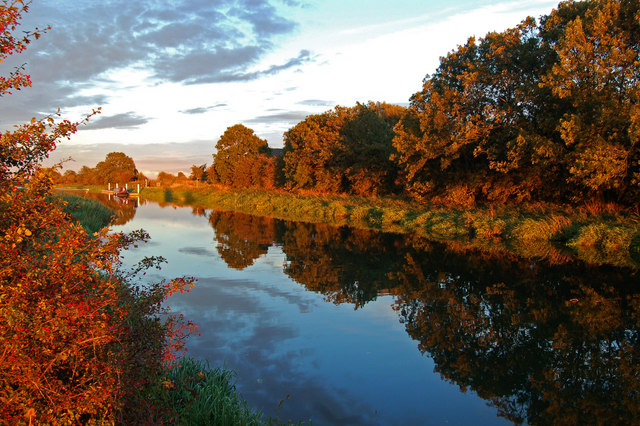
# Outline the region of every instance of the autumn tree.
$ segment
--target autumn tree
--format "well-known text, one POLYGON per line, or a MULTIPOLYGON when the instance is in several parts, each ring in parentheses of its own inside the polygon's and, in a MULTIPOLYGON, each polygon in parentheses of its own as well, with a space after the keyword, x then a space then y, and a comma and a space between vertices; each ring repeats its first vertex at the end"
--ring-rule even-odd
POLYGON ((563 201, 575 201, 595 194, 605 198, 631 203, 638 197, 638 145, 634 142, 637 137, 638 55, 638 2, 607 0, 603 1, 565 2, 538 23, 530 17, 516 27, 499 33, 490 33, 478 41, 473 38, 443 58, 435 74, 424 79, 423 89, 411 98, 411 108, 396 127, 395 147, 398 152, 395 158, 402 169, 407 191, 413 197, 422 199, 466 191, 471 199, 486 202, 517 202, 529 199, 563 201))
POLYGON ((394 150, 392 142, 394 136, 393 127, 403 112, 404 108, 383 103, 358 104, 351 108, 339 107, 323 113, 309 116, 284 134, 284 174, 288 187, 296 189, 312 189, 323 192, 344 193, 363 195, 387 194, 393 192, 398 167, 389 159, 394 150))
POLYGON ((336 106, 335 110, 309 116, 284 133, 284 171, 287 187, 294 189, 313 189, 324 192, 341 192, 343 187, 343 175, 331 167, 331 162, 334 157, 334 152, 340 150, 340 143, 339 132, 344 124, 344 109, 336 106))
POLYGON ((237 124, 226 129, 216 144, 216 152, 213 156, 213 166, 220 183, 235 187, 257 187, 264 186, 261 178, 264 174, 261 169, 267 165, 270 152, 267 141, 258 137, 253 130, 241 124, 237 124))
POLYGON ((103 183, 101 182, 97 182, 98 179, 96 175, 95 170, 85 165, 81 167, 81 168, 77 174, 77 181, 80 183, 91 184, 96 183, 103 183))
POLYGON ((69 184, 76 183, 76 181, 78 176, 76 172, 72 170, 66 170, 63 175, 62 180, 63 183, 71 183, 69 184))
POLYGON ((640 40, 640 7, 636 1, 591 1, 579 6, 570 3, 562 5, 543 21, 542 36, 549 35, 545 40, 558 56, 549 73, 543 76, 541 84, 552 91, 556 97, 565 101, 569 106, 557 124, 561 141, 569 152, 566 157, 566 165, 569 175, 568 181, 584 194, 592 193, 627 202, 637 202, 640 186, 640 40), (563 35, 555 39, 550 36, 559 32, 563 35))
POLYGON ((192 165, 191 168, 191 172, 189 178, 189 179, 197 181, 202 182, 208 181, 207 167, 206 163, 200 166, 192 165))
POLYGON ((538 87, 539 77, 546 67, 546 58, 550 55, 541 47, 534 19, 529 18, 517 27, 500 33, 490 33, 478 42, 473 38, 445 57, 434 75, 425 78, 423 89, 411 98, 411 108, 395 129, 397 134, 394 144, 398 152, 396 159, 403 169, 409 194, 416 198, 431 197, 455 185, 470 185, 478 197, 498 201, 527 198, 534 189, 526 186, 540 185, 540 175, 552 178, 553 168, 549 168, 549 157, 556 155, 548 128, 542 126, 540 113, 545 107, 545 92, 538 87))
POLYGON ((107 154, 105 159, 97 164, 95 168, 95 174, 101 178, 103 183, 118 183, 122 185, 128 182, 136 180, 138 172, 132 158, 121 152, 112 152, 107 154))
POLYGON ((162 171, 160 171, 157 176, 157 182, 164 186, 169 186, 175 182, 177 178, 176 177, 176 176, 170 173, 162 171))

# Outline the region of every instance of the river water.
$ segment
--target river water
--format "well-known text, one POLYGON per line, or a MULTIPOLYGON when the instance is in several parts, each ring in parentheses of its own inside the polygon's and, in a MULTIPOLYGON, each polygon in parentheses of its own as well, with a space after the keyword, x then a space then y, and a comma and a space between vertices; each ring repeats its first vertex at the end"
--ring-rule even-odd
POLYGON ((114 231, 144 229, 151 235, 151 241, 125 253, 124 264, 133 264, 145 256, 162 255, 169 261, 161 270, 148 273, 146 278, 156 280, 188 275, 198 280, 191 293, 171 296, 167 305, 198 325, 201 335, 188 339, 188 355, 236 371, 236 387, 252 406, 285 422, 313 420, 313 424, 376 424, 389 425, 428 424, 591 423, 637 423, 640 394, 639 346, 640 276, 636 270, 587 265, 569 257, 531 260, 500 252, 481 252, 459 243, 446 245, 411 236, 281 220, 147 202, 125 210, 114 231))

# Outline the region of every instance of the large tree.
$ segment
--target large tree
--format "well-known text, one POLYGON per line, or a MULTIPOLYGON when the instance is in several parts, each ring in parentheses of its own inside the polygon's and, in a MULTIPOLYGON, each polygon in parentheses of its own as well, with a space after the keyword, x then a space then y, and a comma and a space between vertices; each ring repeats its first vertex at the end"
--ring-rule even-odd
POLYGON ((558 57, 550 72, 543 76, 542 85, 552 90, 555 96, 566 101, 569 105, 558 124, 562 142, 569 152, 566 159, 569 176, 568 181, 583 192, 594 192, 628 202, 638 201, 637 197, 640 187, 640 58, 640 7, 638 1, 621 0, 591 1, 580 4, 569 2, 563 4, 546 19, 542 28, 542 35, 561 32, 562 36, 555 40, 549 36, 546 40, 558 57))
POLYGON ((138 172, 132 158, 121 152, 110 152, 106 157, 104 161, 98 163, 95 168, 95 175, 99 176, 102 180, 102 183, 116 183, 123 184, 137 179, 138 172))
POLYGON ((299 189, 312 189, 324 192, 339 192, 360 195, 388 194, 394 191, 394 186, 397 175, 397 166, 389 159, 394 151, 392 143, 394 135, 393 127, 404 112, 404 108, 396 105, 369 102, 368 104, 358 104, 354 107, 348 108, 338 106, 334 109, 320 114, 309 116, 284 134, 285 146, 284 150, 285 176, 289 187, 299 189))
POLYGON ((216 144, 217 153, 213 154, 213 166, 221 184, 238 187, 263 186, 260 179, 261 175, 260 169, 270 153, 267 141, 258 137, 253 130, 241 124, 237 124, 227 128, 216 144))

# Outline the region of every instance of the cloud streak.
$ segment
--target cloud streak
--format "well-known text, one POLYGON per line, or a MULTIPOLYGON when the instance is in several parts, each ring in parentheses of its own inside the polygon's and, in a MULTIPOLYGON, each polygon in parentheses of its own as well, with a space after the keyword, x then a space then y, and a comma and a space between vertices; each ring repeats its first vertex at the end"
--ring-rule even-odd
POLYGON ((193 115, 202 114, 210 111, 215 109, 219 109, 228 106, 226 103, 222 103, 214 105, 205 107, 198 107, 179 111, 180 113, 193 115))
POLYGON ((94 130, 110 128, 121 129, 134 129, 150 121, 148 118, 140 116, 134 112, 128 112, 110 116, 100 117, 90 122, 80 130, 94 130))
MULTIPOLYGON (((26 62, 35 83, 30 95, 21 97, 19 112, 30 116, 37 112, 88 104, 105 103, 110 97, 109 91, 89 96, 78 94, 83 85, 99 86, 109 72, 133 67, 146 70, 151 81, 187 84, 245 81, 271 75, 312 60, 310 52, 303 49, 298 56, 258 71, 250 70, 276 47, 276 38, 296 31, 297 24, 283 15, 282 8, 299 7, 299 3, 283 0, 143 0, 135 2, 127 0, 85 0, 81 6, 70 0, 53 2, 36 2, 24 17, 23 30, 50 24, 53 28, 23 54, 12 57, 4 68, 8 69, 26 62)), ((0 117, 17 116, 0 103, 0 117)), ((16 99, 11 106, 15 109, 16 99)))
POLYGON ((262 124, 271 123, 276 123, 287 122, 285 123, 298 122, 303 120, 312 113, 306 111, 283 111, 279 113, 257 116, 251 119, 244 120, 245 123, 252 124, 258 123, 262 124))

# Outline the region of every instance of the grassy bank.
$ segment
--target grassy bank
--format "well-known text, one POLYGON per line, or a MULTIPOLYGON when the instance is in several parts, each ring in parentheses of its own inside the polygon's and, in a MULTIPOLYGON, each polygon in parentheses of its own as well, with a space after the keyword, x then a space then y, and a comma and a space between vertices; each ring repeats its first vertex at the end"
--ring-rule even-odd
POLYGON ((185 357, 181 359, 179 364, 165 371, 160 380, 147 389, 148 393, 144 397, 145 403, 164 408, 167 413, 164 419, 168 424, 189 425, 254 425, 277 424, 276 420, 264 416, 259 412, 251 409, 237 391, 233 383, 233 375, 231 371, 219 368, 212 369, 204 362, 185 357))
POLYGON ((236 211, 288 220, 297 220, 326 223, 401 233, 415 233, 433 240, 459 243, 491 250, 508 250, 529 258, 545 258, 559 263, 576 256, 586 262, 636 268, 640 266, 640 216, 622 212, 611 212, 597 208, 567 209, 545 205, 488 207, 462 210, 415 204, 400 199, 386 198, 373 199, 343 196, 317 195, 258 190, 232 190, 209 187, 175 187, 171 188, 145 188, 141 195, 145 199, 160 202, 236 211))
POLYGON ((75 217, 90 235, 98 230, 109 225, 112 220, 115 216, 115 212, 102 204, 93 200, 84 198, 78 195, 62 192, 58 192, 53 196, 66 202, 65 211, 75 217))

